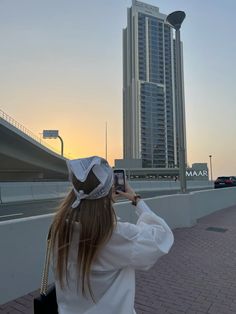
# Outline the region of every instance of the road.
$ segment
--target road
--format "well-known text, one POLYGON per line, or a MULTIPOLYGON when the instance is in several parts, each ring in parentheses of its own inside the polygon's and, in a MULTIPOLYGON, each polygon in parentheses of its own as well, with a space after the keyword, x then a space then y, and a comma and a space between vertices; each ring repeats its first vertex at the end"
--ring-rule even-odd
POLYGON ((60 198, 56 200, 46 200, 42 201, 26 202, 22 202, 11 204, 1 204, 0 207, 0 221, 2 221, 14 219, 27 217, 40 215, 52 213, 56 211, 56 209, 60 202, 60 198))
MULTIPOLYGON (((53 213, 56 211, 62 199, 57 199, 55 200, 43 200, 31 202, 22 202, 11 204, 0 204, 0 222, 3 221, 15 219, 35 216, 53 213)), ((142 191, 138 192, 143 198, 147 198, 154 197, 162 195, 169 195, 179 193, 175 190, 170 191, 164 190, 166 191, 158 191, 142 191)))

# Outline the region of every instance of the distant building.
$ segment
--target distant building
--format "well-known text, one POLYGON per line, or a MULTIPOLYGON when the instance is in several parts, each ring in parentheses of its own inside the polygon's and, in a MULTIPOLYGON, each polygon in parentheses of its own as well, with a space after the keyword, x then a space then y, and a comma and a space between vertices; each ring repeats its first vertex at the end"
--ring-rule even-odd
POLYGON ((176 87, 174 44, 173 31, 169 25, 165 22, 167 16, 159 12, 159 8, 138 1, 132 0, 132 8, 128 8, 127 17, 127 26, 123 31, 123 125, 124 159, 142 159, 142 167, 149 168, 169 168, 178 166, 178 147, 176 109, 176 95, 175 91, 176 87))
MULTIPOLYGON (((128 179, 133 180, 145 180, 149 179, 154 180, 170 180, 179 181, 179 168, 141 168, 141 160, 135 159, 137 160, 127 159, 115 159, 115 163, 114 168, 120 168, 125 169, 128 179)), ((190 167, 186 168, 186 180, 203 181, 209 181, 209 173, 207 163, 195 163, 190 167)))

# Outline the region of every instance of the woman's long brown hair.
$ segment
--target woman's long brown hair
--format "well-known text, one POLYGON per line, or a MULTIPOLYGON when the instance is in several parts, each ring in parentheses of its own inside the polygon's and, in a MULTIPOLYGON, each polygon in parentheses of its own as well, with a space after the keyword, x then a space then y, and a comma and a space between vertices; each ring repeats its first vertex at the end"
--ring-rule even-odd
MULTIPOLYGON (((63 288, 67 279, 67 267, 70 245, 72 240, 75 223, 79 221, 79 239, 77 256, 78 272, 78 277, 80 281, 83 295, 86 296, 88 291, 93 301, 95 301, 90 281, 90 275, 91 265, 102 247, 108 241, 112 234, 116 223, 116 216, 112 204, 112 191, 110 191, 108 195, 102 198, 94 200, 90 200, 82 199, 78 207, 73 209, 71 206, 76 198, 74 191, 71 190, 60 206, 52 225, 52 247, 57 256, 56 263, 56 274, 59 280, 61 287, 63 288)), ((73 184, 77 191, 82 190, 88 195, 99 183, 98 180, 91 170, 85 182, 80 182, 74 176, 72 180, 73 184)))

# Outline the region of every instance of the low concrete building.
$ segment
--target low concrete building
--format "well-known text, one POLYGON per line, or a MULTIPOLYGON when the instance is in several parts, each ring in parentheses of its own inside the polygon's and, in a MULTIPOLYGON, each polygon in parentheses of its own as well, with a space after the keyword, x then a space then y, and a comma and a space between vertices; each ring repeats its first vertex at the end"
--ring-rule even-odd
MULTIPOLYGON (((126 173, 129 180, 149 180, 147 179, 156 180, 178 180, 179 172, 179 168, 141 168, 142 163, 141 159, 115 159, 115 168, 121 168, 126 170, 126 173)), ((186 176, 187 180, 209 180, 208 169, 207 163, 195 163, 190 167, 186 168, 186 176)))

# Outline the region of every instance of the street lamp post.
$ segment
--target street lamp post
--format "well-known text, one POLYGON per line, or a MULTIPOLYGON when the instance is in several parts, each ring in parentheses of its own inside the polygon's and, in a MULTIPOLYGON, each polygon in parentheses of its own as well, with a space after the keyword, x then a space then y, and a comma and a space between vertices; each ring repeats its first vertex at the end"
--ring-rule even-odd
POLYGON ((176 66, 176 76, 177 108, 177 128, 179 151, 179 175, 181 191, 183 193, 187 193, 186 176, 186 158, 185 135, 185 118, 183 100, 182 67, 181 48, 180 31, 181 25, 186 15, 184 11, 175 11, 167 16, 167 21, 171 27, 175 28, 175 44, 176 66))
POLYGON ((57 138, 59 138, 61 142, 61 156, 65 155, 64 154, 64 143, 62 138, 60 138, 62 137, 58 135, 57 138))
POLYGON ((107 144, 107 123, 106 121, 105 130, 105 159, 107 160, 108 155, 107 154, 108 149, 107 144))
POLYGON ((212 167, 212 155, 209 155, 210 161, 210 174, 211 182, 213 180, 212 167))

